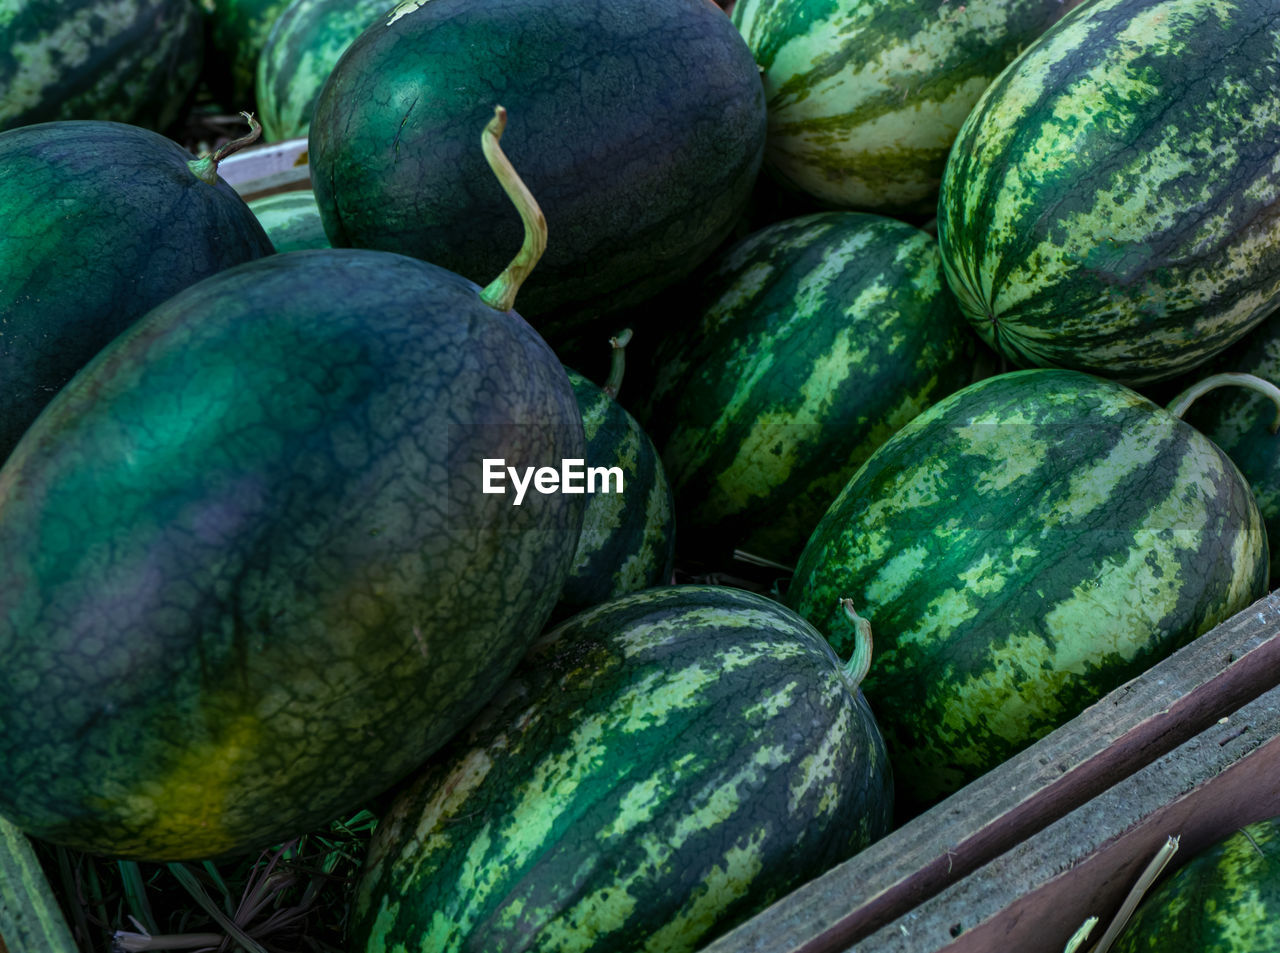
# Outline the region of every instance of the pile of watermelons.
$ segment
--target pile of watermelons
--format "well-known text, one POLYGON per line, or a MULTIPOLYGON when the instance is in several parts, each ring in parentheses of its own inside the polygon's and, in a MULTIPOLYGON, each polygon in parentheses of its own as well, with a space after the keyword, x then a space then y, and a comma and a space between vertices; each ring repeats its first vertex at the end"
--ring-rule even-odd
MULTIPOLYGON (((1280 192, 1280 3, 1237 0, 740 0, 729 12, 705 0, 80 0, 0 2, 0 815, 35 840, 82 950, 197 948, 261 951, 692 951, 947 796, 1268 591, 1280 543, 1280 192), (264 130, 267 141, 307 135, 312 189, 245 203, 216 168, 264 130), (166 875, 197 903, 162 909, 166 875), (254 132, 238 140, 224 118, 244 109, 254 132)), ((35 876, 0 858, 0 875, 34 890, 35 876)))

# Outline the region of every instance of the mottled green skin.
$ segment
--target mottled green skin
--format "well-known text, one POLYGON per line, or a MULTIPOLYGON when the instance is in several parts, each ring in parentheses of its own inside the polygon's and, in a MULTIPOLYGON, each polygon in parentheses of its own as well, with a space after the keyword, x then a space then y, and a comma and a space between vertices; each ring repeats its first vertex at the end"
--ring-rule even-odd
POLYGON ((357 38, 324 84, 309 132, 312 179, 328 235, 335 246, 375 247, 422 257, 484 284, 498 274, 522 241, 522 222, 483 161, 479 136, 498 104, 510 114, 501 145, 545 213, 549 235, 547 250, 521 291, 521 310, 550 341, 605 311, 639 301, 691 271, 717 247, 745 206, 762 158, 765 130, 764 98, 758 72, 747 48, 724 12, 705 0, 657 0, 627 7, 601 0, 408 0, 357 38))
POLYGON ((1273 818, 1249 824, 1196 855, 1146 896, 1111 948, 1112 953, 1165 953, 1169 951, 1194 951, 1198 953, 1271 953, 1280 948, 1280 819, 1273 818))
POLYGON ((237 110, 253 110, 259 56, 263 50, 276 20, 289 5, 290 0, 198 0, 206 12, 209 50, 206 77, 216 94, 224 99, 228 107, 237 110))
POLYGON ((933 214, 947 154, 964 119, 984 89, 1018 53, 1060 17, 1067 5, 1060 0, 888 0, 872 3, 861 0, 738 0, 731 15, 763 70, 769 120, 765 167, 783 182, 832 206, 904 215, 933 214))
POLYGON ((652 362, 657 369, 647 419, 675 492, 682 552, 727 558, 736 547, 776 561, 793 562, 831 502, 870 453, 917 413, 971 381, 976 340, 945 285, 936 243, 927 233, 890 218, 854 212, 829 212, 783 221, 746 237, 715 260, 697 286, 699 322, 667 333, 652 362))
POLYGON ((964 124, 946 167, 938 209, 938 234, 948 280, 966 314, 987 341, 1020 366, 1067 366, 1134 384, 1168 379, 1203 362, 1238 339, 1280 302, 1280 129, 1280 3, 1239 0, 1103 0, 1080 5, 1051 28, 989 87, 964 124))
POLYGON ((330 247, 319 213, 314 194, 310 189, 303 189, 275 194, 252 200, 247 203, 271 241, 276 251, 281 252, 330 247))
POLYGON ((202 16, 192 0, 65 0, 56 4, 41 0, 0 0, 0 130, 47 121, 78 119, 111 120, 162 130, 174 122, 200 75, 204 44, 202 16))
POLYGON ((255 89, 264 140, 273 141, 306 136, 321 87, 341 56, 362 31, 395 5, 395 0, 291 0, 274 22, 258 60, 255 89))
MULTIPOLYGON (((1270 577, 1280 583, 1280 436, 1270 430, 1278 412, 1273 402, 1256 392, 1239 387, 1227 387, 1200 397, 1184 415, 1184 419, 1203 432, 1228 454, 1249 482, 1266 525, 1271 554, 1270 577)), ((1276 312, 1203 368, 1203 373, 1194 372, 1185 380, 1188 385, 1196 378, 1213 371, 1246 371, 1280 386, 1280 312, 1276 312)))
POLYGON ((0 462, 55 393, 108 342, 146 312, 185 287, 220 270, 273 252, 271 242, 243 201, 225 181, 212 186, 197 179, 186 164, 195 157, 158 133, 125 124, 77 120, 31 125, 0 134, 0 252, 0 462))
POLYGON ((375 833, 353 904, 353 949, 362 953, 587 951, 686 953, 889 832, 892 780, 875 720, 819 634, 780 604, 743 590, 681 585, 632 594, 580 614, 541 638, 490 706, 400 794, 375 833))
POLYGON ((820 522, 800 559, 786 599, 844 652, 850 644, 850 629, 837 600, 847 596, 874 627, 876 654, 864 687, 885 732, 904 804, 923 806, 977 777, 1069 719, 1099 697, 1266 593, 1268 556, 1264 527, 1247 483, 1221 450, 1184 422, 1121 384, 1067 370, 1029 370, 998 375, 971 385, 925 411, 881 447, 857 472, 820 522))
POLYGON ((289 838, 361 803, 414 768, 481 707, 546 621, 571 562, 582 519, 579 497, 533 495, 516 508, 507 496, 482 495, 482 458, 497 455, 539 466, 583 450, 581 420, 563 367, 524 321, 480 303, 476 286, 431 265, 382 252, 319 250, 273 255, 223 272, 176 295, 126 332, 61 392, 0 472, 0 808, 0 814, 46 840, 111 855, 156 860, 228 854, 289 838))
POLYGON ((586 467, 617 467, 623 471, 623 492, 587 494, 583 526, 573 564, 553 616, 559 618, 628 593, 668 583, 672 576, 675 540, 675 509, 671 490, 654 444, 633 417, 598 386, 573 370, 568 373, 582 415, 586 440, 586 467))

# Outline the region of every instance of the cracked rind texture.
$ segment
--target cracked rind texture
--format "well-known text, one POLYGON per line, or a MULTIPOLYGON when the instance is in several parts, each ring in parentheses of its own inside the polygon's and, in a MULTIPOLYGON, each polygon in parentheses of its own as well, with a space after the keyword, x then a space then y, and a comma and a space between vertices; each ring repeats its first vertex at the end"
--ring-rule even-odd
POLYGON ((832 206, 903 215, 933 215, 946 156, 965 118, 983 90, 1019 52, 1063 14, 1064 0, 889 0, 872 4, 856 0, 737 0, 731 15, 762 69, 769 119, 765 166, 779 180, 832 206))
POLYGON ((786 601, 829 637, 837 651, 848 651, 852 634, 838 601, 847 597, 874 628, 876 652, 864 688, 885 733, 903 804, 918 808, 956 790, 1071 718, 1098 698, 1267 593, 1266 533, 1247 483, 1225 454, 1193 428, 1121 384, 1067 370, 1027 370, 992 377, 969 386, 922 413, 881 447, 854 476, 817 527, 797 566, 786 601))
POLYGON ((264 141, 274 141, 306 136, 321 88, 344 52, 366 28, 395 5, 394 0, 292 0, 274 21, 258 60, 255 89, 264 141))
POLYGON ((1146 895, 1111 948, 1114 953, 1154 953, 1173 950, 1193 950, 1199 953, 1260 953, 1280 948, 1280 819, 1272 818, 1247 825, 1193 857, 1146 895))
POLYGON ((583 453, 582 424, 564 368, 522 318, 483 305, 473 284, 424 262, 379 252, 320 250, 278 254, 223 272, 173 297, 119 338, 61 393, 0 472, 0 735, 0 812, 37 837, 109 855, 142 859, 192 858, 238 852, 285 839, 359 805, 420 764, 491 696, 547 620, 572 559, 582 520, 580 497, 532 493, 516 508, 508 495, 482 494, 482 458, 505 457, 514 465, 543 465, 583 453))
POLYGON ((936 241, 924 231, 882 216, 848 212, 829 212, 792 219, 762 229, 731 247, 706 267, 691 294, 699 320, 665 334, 652 361, 655 376, 644 417, 659 449, 675 495, 682 553, 728 558, 734 549, 793 564, 824 512, 857 469, 880 444, 923 409, 972 381, 976 340, 945 286, 936 241))
POLYGON ((611 475, 592 485, 599 491, 588 495, 582 531, 573 566, 554 614, 560 620, 575 612, 625 594, 669 582, 672 576, 676 528, 673 495, 654 444, 633 417, 611 396, 587 378, 570 369, 569 376, 584 422, 587 468, 617 468, 622 474, 621 493, 611 475))
POLYGON ((148 311, 182 289, 221 270, 273 253, 272 243, 242 199, 222 179, 212 186, 197 179, 187 165, 195 156, 156 132, 121 123, 72 120, 32 125, 0 133, 0 219, 6 223, 0 238, 0 463, 5 459, 30 423, 65 383, 117 335, 148 311))
POLYGON ((0 130, 53 120, 86 119, 118 121, 163 130, 175 121, 200 75, 204 47, 203 20, 193 0, 75 0, 53 3, 42 0, 0 0, 0 130))
POLYGON ((765 110, 762 84, 749 51, 723 11, 705 0, 660 0, 628 7, 597 0, 432 0, 424 4, 409 0, 367 29, 346 52, 323 88, 311 125, 309 150, 314 188, 331 242, 336 246, 374 247, 424 258, 483 284, 497 275, 522 242, 523 224, 483 160, 478 137, 499 104, 509 113, 501 145, 546 215, 548 249, 521 291, 521 311, 552 343, 607 311, 637 303, 689 273, 720 244, 744 210, 763 157, 765 110))
POLYGON ((984 338, 1018 366, 1065 366, 1140 385, 1167 379, 1194 368, 1241 337, 1280 303, 1280 49, 1280 3, 1249 0, 1102 0, 1077 6, 1024 52, 984 93, 959 134, 946 166, 938 208, 938 235, 949 282, 965 313, 984 338))
POLYGON ((585 611, 541 638, 493 702, 402 792, 379 824, 355 895, 353 949, 366 953, 478 950, 687 953, 888 832, 893 783, 873 715, 818 632, 779 603, 742 590, 704 585, 649 589, 585 611))

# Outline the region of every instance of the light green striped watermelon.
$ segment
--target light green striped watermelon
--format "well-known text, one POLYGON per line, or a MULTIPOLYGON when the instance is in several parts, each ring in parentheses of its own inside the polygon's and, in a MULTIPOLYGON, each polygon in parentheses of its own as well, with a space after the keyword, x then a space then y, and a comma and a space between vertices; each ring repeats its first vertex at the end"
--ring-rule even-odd
POLYGON ((257 62, 255 89, 265 141, 275 141, 306 136, 320 89, 342 54, 377 17, 395 6, 395 0, 291 0, 273 23, 257 62))
POLYGON ((1266 593, 1268 553, 1264 527, 1246 480, 1221 450, 1184 421, 1119 383, 1068 370, 1040 369, 1006 373, 972 384, 924 412, 883 445, 854 476, 819 524, 798 564, 786 599, 842 651, 850 645, 849 627, 837 604, 847 596, 876 629, 876 658, 864 687, 885 733, 903 803, 916 808, 954 791, 1039 738, 1118 685, 1266 593))
POLYGON ((247 203, 268 236, 277 252, 331 247, 324 230, 314 192, 308 188, 278 193, 257 198, 247 203))
POLYGON ((0 130, 47 121, 74 119, 110 120, 162 131, 174 121, 200 75, 204 44, 202 15, 191 0, 65 0, 56 4, 41 0, 0 0, 0 130))
POLYGON ((887 217, 855 212, 827 212, 783 221, 755 232, 726 251, 705 272, 696 289, 699 322, 668 331, 653 360, 656 372, 646 420, 674 488, 682 554, 726 558, 737 548, 777 562, 793 562, 831 502, 866 458, 902 425, 937 400, 971 382, 976 341, 945 285, 936 241, 924 231, 887 217))
POLYGON ((1111 948, 1111 953, 1163 953, 1180 950, 1189 953, 1273 953, 1280 948, 1280 817, 1250 823, 1203 850, 1145 896, 1111 948))
POLYGON ((982 91, 1024 46, 1047 29, 1071 5, 1060 0, 797 0, 738 0, 731 15, 762 68, 769 112, 766 165, 781 180, 829 204, 899 214, 933 214, 944 164, 953 139, 982 91))
POLYGON ((1280 47, 1280 3, 1243 0, 1098 0, 1079 6, 1041 37, 989 87, 966 121, 947 163, 938 209, 938 234, 949 281, 966 314, 984 338, 1018 365, 1072 367, 1134 384, 1165 380, 1194 367, 1237 340, 1280 303, 1280 47))
POLYGON ((856 686, 868 644, 855 663, 843 667, 821 636, 801 618, 774 601, 745 591, 711 586, 674 586, 633 594, 579 614, 538 641, 493 702, 399 794, 374 835, 353 906, 352 953, 575 950, 579 953, 686 953, 888 832, 893 785, 876 723, 856 686))
POLYGON ((230 105, 238 109, 248 108, 254 97, 258 60, 275 21, 288 5, 289 0, 199 0, 207 15, 210 56, 205 75, 216 94, 227 99, 230 105))

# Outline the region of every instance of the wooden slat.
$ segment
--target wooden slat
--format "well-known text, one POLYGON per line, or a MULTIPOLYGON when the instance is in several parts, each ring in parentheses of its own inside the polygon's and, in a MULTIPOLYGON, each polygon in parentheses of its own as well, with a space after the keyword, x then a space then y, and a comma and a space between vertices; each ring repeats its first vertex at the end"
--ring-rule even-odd
POLYGON ((704 949, 704 953, 835 953, 868 936, 1200 732, 1280 682, 1280 591, 1269 595, 1111 693, 1064 726, 841 865, 795 891, 704 949))
POLYGON ((0 817, 0 949, 20 953, 76 953, 76 947, 53 892, 30 843, 24 834, 8 821, 0 817))
POLYGON ((1148 860, 1170 835, 1181 838, 1171 869, 1243 825, 1280 815, 1280 688, 1275 688, 1082 806, 1012 850, 850 948, 847 953, 986 953, 1014 949, 1022 953, 1062 953, 1065 943, 1090 914, 1102 918, 1091 939, 1098 939, 1148 860))

